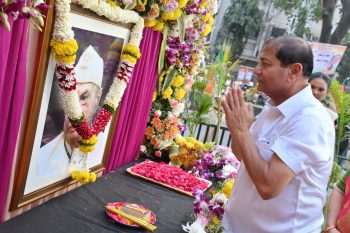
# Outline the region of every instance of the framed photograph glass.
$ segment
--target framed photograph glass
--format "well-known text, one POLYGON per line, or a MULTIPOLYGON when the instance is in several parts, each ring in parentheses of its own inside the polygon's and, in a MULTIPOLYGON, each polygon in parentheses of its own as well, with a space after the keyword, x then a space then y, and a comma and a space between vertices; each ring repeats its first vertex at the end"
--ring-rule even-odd
MULTIPOLYGON (((28 113, 23 141, 23 145, 20 150, 13 196, 11 206, 11 210, 20 207, 65 187, 74 182, 70 177, 69 163, 74 153, 79 153, 78 145, 79 137, 65 115, 61 103, 55 71, 56 62, 48 44, 51 37, 53 22, 52 12, 48 16, 42 38, 42 45, 38 62, 38 69, 32 92, 32 101, 28 107, 28 113)), ((76 60, 76 70, 77 88, 81 107, 88 121, 93 121, 102 104, 111 84, 119 62, 122 48, 129 40, 131 26, 113 23, 88 11, 72 5, 72 10, 70 14, 72 26, 79 47, 76 60)), ((111 141, 113 137, 117 117, 115 115, 103 132, 98 135, 98 142, 94 151, 88 154, 88 166, 90 170, 95 172, 103 170, 106 164, 111 141)))

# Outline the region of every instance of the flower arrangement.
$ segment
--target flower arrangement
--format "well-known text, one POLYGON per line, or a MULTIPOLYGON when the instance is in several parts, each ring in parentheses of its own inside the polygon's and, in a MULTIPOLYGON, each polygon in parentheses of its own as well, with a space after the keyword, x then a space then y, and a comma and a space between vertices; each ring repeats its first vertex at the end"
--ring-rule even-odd
POLYGON ((145 132, 145 143, 143 146, 143 150, 141 150, 144 154, 153 159, 161 160, 161 158, 166 158, 165 152, 161 151, 171 145, 176 135, 179 131, 178 127, 178 123, 179 119, 170 112, 163 115, 161 111, 157 110, 154 114, 152 120, 149 122, 145 132))
POLYGON ((15 1, 0 1, 0 22, 2 22, 7 31, 10 31, 9 17, 12 17, 14 21, 19 18, 23 19, 24 18, 29 19, 30 24, 35 28, 41 31, 41 27, 44 26, 44 15, 40 12, 46 11, 50 6, 46 4, 43 0, 34 0, 30 1, 22 0, 15 1))
POLYGON ((220 182, 226 181, 228 179, 236 177, 237 173, 240 163, 231 151, 231 149, 225 146, 217 145, 212 149, 204 153, 199 159, 195 161, 192 171, 195 174, 199 177, 206 179, 213 179, 220 182))
MULTIPOLYGON (((203 49, 206 42, 205 36, 203 33, 206 29, 206 24, 212 24, 211 16, 213 13, 206 10, 207 5, 199 1, 193 2, 194 5, 192 7, 187 4, 183 11, 187 14, 176 23, 168 24, 168 29, 163 34, 163 41, 159 56, 158 67, 159 76, 156 91, 154 96, 149 123, 151 126, 155 111, 170 112, 175 117, 180 118, 181 114, 184 110, 184 102, 186 93, 191 89, 194 82, 194 76, 198 73, 198 68, 204 57, 203 49), (196 11, 191 11, 192 8, 196 8, 196 11)), ((177 154, 176 149, 179 146, 169 141, 167 144, 168 147, 161 148, 156 154, 161 155, 177 154), (166 153, 160 152, 165 149, 166 153)), ((178 120, 178 128, 183 129, 180 119, 178 120)), ((148 149, 147 154, 154 153, 148 149)), ((152 142, 147 140, 145 145, 152 142)), ((180 6, 181 1, 178 2, 180 6)), ((152 145, 146 147, 152 147, 152 145)))
POLYGON ((59 91, 62 101, 64 110, 73 127, 81 137, 79 150, 83 153, 81 157, 84 165, 83 168, 79 168, 70 163, 70 169, 72 178, 83 182, 88 181, 94 181, 95 174, 90 174, 87 180, 85 173, 89 171, 86 165, 87 153, 94 150, 94 146, 97 142, 97 135, 103 130, 110 120, 122 97, 137 60, 140 56, 139 46, 142 35, 144 24, 143 18, 139 16, 136 12, 123 10, 107 1, 92 1, 78 0, 74 1, 83 7, 91 10, 102 16, 106 17, 112 21, 126 23, 134 23, 129 42, 123 49, 120 63, 111 87, 104 101, 104 105, 90 127, 79 103, 79 97, 76 89, 75 68, 74 64, 78 47, 78 43, 74 38, 74 33, 71 26, 69 14, 71 0, 57 0, 55 3, 55 23, 54 27, 53 38, 50 43, 54 52, 55 58, 57 62, 56 69, 56 74, 59 85, 59 91))
POLYGON ((192 137, 182 137, 181 135, 177 135, 175 138, 175 145, 179 145, 178 153, 174 153, 169 156, 171 164, 181 167, 185 170, 191 170, 194 165, 196 160, 201 157, 204 152, 212 147, 212 143, 204 144, 192 137))
POLYGON ((187 224, 182 226, 184 231, 190 233, 213 233, 222 232, 223 228, 221 225, 222 218, 224 213, 224 208, 227 203, 230 196, 234 181, 233 179, 228 179, 225 183, 222 189, 216 190, 211 190, 210 196, 206 197, 203 191, 198 189, 193 192, 195 199, 193 203, 194 207, 194 214, 190 217, 192 218, 187 224))

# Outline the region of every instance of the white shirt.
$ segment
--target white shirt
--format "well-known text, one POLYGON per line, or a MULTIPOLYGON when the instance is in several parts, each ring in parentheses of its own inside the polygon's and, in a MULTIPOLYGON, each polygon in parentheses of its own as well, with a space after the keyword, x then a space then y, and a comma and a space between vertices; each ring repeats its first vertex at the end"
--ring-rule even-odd
POLYGON ((309 84, 307 87, 278 106, 273 106, 269 101, 250 129, 252 137, 262 157, 268 162, 275 152, 279 157, 295 174, 290 182, 278 196, 269 200, 263 201, 242 162, 229 202, 226 206, 222 224, 226 232, 237 233, 261 233, 265 232, 288 233, 320 233, 323 220, 323 207, 326 201, 326 187, 332 169, 335 138, 334 125, 328 113, 321 103, 313 97, 309 84))

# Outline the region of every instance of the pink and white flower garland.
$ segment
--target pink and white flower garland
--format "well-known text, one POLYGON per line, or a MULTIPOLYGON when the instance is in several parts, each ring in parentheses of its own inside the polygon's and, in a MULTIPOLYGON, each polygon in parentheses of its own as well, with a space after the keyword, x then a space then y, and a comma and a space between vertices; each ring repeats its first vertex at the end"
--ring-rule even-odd
MULTIPOLYGON (((67 62, 67 59, 60 59, 60 56, 69 57, 73 55, 68 53, 59 54, 53 45, 57 61, 56 74, 58 79, 60 90, 60 95, 62 99, 64 111, 79 134, 84 140, 88 140, 102 131, 109 121, 114 110, 118 107, 120 100, 123 95, 128 82, 132 74, 133 69, 137 59, 140 56, 139 51, 139 45, 142 38, 142 31, 144 26, 143 19, 135 12, 121 9, 120 7, 110 5, 107 1, 87 0, 76 1, 76 3, 80 4, 83 8, 87 8, 95 12, 99 15, 104 16, 115 22, 130 23, 135 24, 131 32, 130 39, 128 45, 124 47, 120 64, 114 78, 113 83, 107 95, 102 109, 97 116, 91 127, 88 126, 88 123, 84 116, 79 102, 79 98, 76 89, 76 83, 74 65, 67 62)), ((59 49, 66 49, 65 44, 70 41, 74 40, 74 33, 71 28, 69 14, 71 0, 56 0, 56 15, 53 38, 56 44, 59 44, 59 49)), ((67 49, 71 52, 72 50, 67 49)))
MULTIPOLYGON (((127 45, 123 47, 123 51, 121 56, 121 60, 108 93, 104 101, 104 105, 91 126, 89 126, 79 102, 79 96, 76 89, 75 66, 76 52, 78 48, 78 44, 74 38, 74 33, 70 21, 70 6, 71 0, 55 0, 55 20, 53 36, 51 43, 57 63, 56 68, 56 74, 59 85, 59 92, 63 104, 63 108, 72 125, 81 137, 80 145, 79 149, 86 154, 94 150, 94 146, 97 142, 97 135, 103 130, 110 120, 114 111, 118 106, 131 76, 135 65, 140 55, 139 47, 144 26, 144 19, 132 10, 124 10, 117 6, 105 0, 75 0, 74 2, 86 8, 95 12, 100 16, 104 16, 112 21, 122 23, 133 23, 134 25, 130 34, 130 39, 127 45)), ((82 173, 88 170, 85 165, 82 173)), ((83 159, 86 160, 86 155, 83 159)))

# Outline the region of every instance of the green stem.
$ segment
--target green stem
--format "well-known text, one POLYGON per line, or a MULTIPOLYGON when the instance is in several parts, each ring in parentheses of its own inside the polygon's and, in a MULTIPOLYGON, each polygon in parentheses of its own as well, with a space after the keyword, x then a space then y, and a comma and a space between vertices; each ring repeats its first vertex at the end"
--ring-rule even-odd
POLYGON ((216 133, 215 138, 215 143, 218 144, 219 142, 219 133, 221 125, 222 119, 221 103, 220 105, 221 101, 221 98, 218 98, 217 105, 217 112, 213 111, 216 113, 217 117, 216 133))

